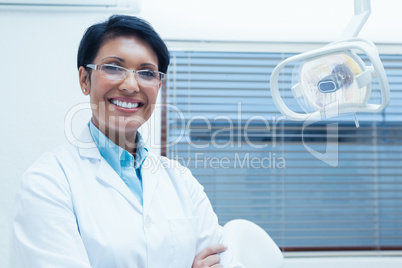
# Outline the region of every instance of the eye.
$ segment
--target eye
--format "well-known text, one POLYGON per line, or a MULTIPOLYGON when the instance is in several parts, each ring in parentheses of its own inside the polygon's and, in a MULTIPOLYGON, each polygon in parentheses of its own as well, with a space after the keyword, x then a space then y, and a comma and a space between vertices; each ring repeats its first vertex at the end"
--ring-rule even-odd
POLYGON ((158 73, 154 71, 150 70, 142 70, 137 73, 141 76, 141 78, 149 80, 152 80, 158 77, 158 73))
POLYGON ((156 77, 156 75, 157 75, 155 71, 149 70, 142 70, 144 71, 140 71, 140 74, 145 76, 156 77))
POLYGON ((120 66, 112 65, 102 65, 102 70, 108 73, 115 73, 124 71, 120 66))

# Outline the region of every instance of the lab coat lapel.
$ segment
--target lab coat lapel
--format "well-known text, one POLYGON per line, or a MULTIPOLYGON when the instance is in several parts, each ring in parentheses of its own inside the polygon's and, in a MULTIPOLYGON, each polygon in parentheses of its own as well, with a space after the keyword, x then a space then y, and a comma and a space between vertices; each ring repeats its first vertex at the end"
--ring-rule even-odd
POLYGON ((109 164, 101 155, 96 145, 93 140, 88 127, 86 127, 82 133, 79 140, 76 141, 76 146, 77 146, 82 157, 99 159, 100 163, 96 171, 96 178, 102 182, 117 190, 132 206, 142 212, 142 206, 134 195, 129 189, 118 175, 109 164))
POLYGON ((99 151, 90 133, 89 128, 87 125, 82 132, 79 138, 70 142, 79 149, 79 153, 82 157, 89 158, 101 159, 101 156, 99 151))
POLYGON ((142 168, 142 172, 143 194, 143 200, 144 216, 148 215, 149 211, 152 206, 152 202, 154 195, 157 190, 158 185, 163 174, 164 170, 161 166, 161 164, 156 157, 150 155, 146 158, 142 168))
POLYGON ((119 192, 134 208, 139 210, 140 212, 142 211, 142 207, 138 200, 137 199, 124 182, 102 156, 101 161, 101 162, 97 171, 96 178, 104 183, 105 183, 119 192))

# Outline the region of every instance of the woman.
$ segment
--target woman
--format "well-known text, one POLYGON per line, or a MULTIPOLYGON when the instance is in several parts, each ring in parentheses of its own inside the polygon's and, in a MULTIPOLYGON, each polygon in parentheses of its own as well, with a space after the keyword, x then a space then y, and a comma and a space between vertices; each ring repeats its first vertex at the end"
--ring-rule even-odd
POLYGON ((76 144, 65 144, 52 153, 46 153, 24 174, 17 198, 14 226, 15 240, 18 257, 23 267, 137 267, 141 268, 184 267, 242 267, 223 244, 223 234, 208 199, 201 186, 186 168, 181 167, 175 162, 148 152, 137 129, 152 115, 157 95, 169 63, 169 54, 165 44, 149 24, 137 17, 114 15, 105 22, 94 25, 88 28, 81 41, 78 53, 79 82, 84 95, 89 95, 92 109, 92 118, 78 140, 92 146, 80 147, 76 144))

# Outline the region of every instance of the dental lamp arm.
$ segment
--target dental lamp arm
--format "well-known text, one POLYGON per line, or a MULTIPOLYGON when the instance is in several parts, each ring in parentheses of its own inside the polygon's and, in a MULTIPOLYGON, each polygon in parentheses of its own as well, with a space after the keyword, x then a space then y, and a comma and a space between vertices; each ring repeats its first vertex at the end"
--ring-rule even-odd
POLYGON ((354 15, 346 27, 339 39, 341 40, 350 38, 355 37, 357 36, 363 27, 371 13, 371 0, 354 0, 354 15))

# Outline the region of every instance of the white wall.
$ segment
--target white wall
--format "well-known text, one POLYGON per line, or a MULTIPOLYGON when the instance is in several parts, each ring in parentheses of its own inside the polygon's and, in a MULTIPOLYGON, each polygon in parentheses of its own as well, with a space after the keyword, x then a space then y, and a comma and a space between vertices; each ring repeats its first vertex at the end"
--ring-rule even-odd
MULTIPOLYGON (((78 103, 87 102, 87 98, 81 95, 77 78, 76 61, 76 53, 79 41, 86 27, 94 22, 105 19, 109 14, 105 13, 75 12, 20 12, 0 11, 0 53, 2 61, 0 65, 0 91, 4 108, 0 114, 0 136, 1 142, 0 165, 0 267, 11 267, 13 262, 10 239, 12 210, 15 193, 22 174, 44 151, 51 150, 65 141, 64 128, 64 119, 68 111, 78 103)), ((330 42, 339 36, 353 13, 353 0, 347 0, 279 0, 250 0, 246 1, 230 0, 143 0, 140 16, 150 21, 164 39, 173 40, 268 41, 301 41, 330 42)), ((402 18, 398 12, 400 5, 398 0, 372 0, 372 14, 361 35, 376 42, 385 43, 402 43, 402 18)), ((80 129, 90 118, 89 110, 79 113, 74 122, 75 129, 80 129)), ((152 127, 152 137, 161 132, 152 127)))
MULTIPOLYGON (((143 11, 141 15, 148 19, 166 39, 174 39, 255 41, 318 41, 331 42, 339 36, 353 15, 353 0, 221 0, 164 0, 143 1, 143 11)), ((372 0, 372 13, 361 33, 360 37, 368 38, 375 42, 393 42, 402 43, 402 36, 400 32, 402 21, 400 14, 401 3, 397 0, 372 0)))

